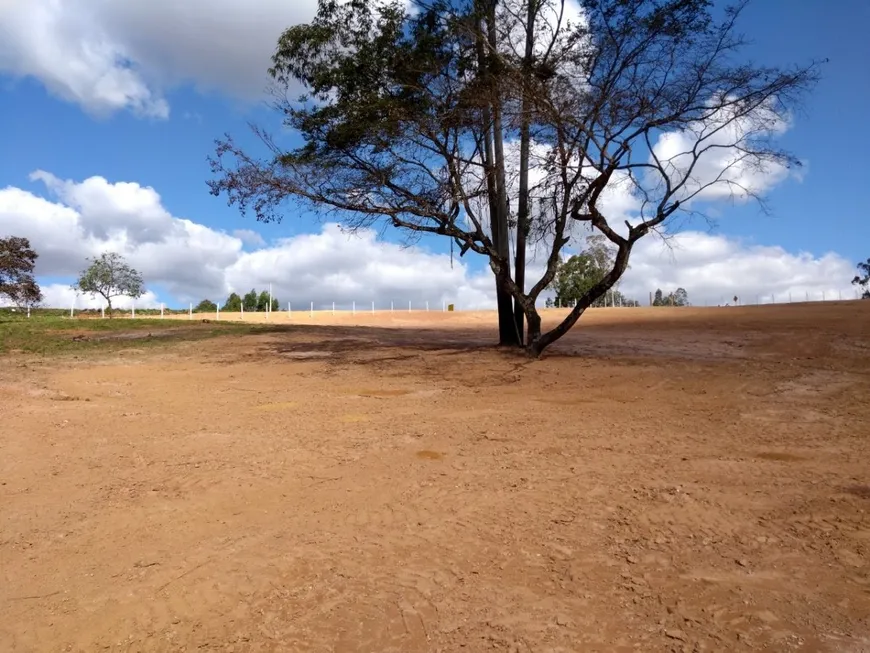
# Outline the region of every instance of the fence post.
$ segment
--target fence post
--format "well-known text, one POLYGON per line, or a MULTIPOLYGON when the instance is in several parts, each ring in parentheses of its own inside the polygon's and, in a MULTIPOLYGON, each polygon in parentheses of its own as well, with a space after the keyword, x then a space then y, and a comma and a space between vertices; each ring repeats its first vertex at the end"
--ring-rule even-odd
POLYGON ((352 304, 352 315, 355 316, 355 301, 353 301, 352 304))
POLYGON ((823 289, 822 294, 822 301, 825 301, 826 299, 825 291, 823 289))
POLYGON ((376 302, 372 301, 372 306, 371 311, 373 316, 375 313, 375 303, 376 302))
POLYGON ((216 305, 216 320, 220 321, 220 306, 218 305, 216 305))
POLYGON ((391 300, 390 308, 390 312, 392 313, 394 309, 394 304, 391 300))
POLYGON ((314 318, 313 317, 313 300, 310 304, 310 317, 314 318))
POLYGON ((335 303, 333 300, 332 305, 332 314, 334 317, 335 313, 335 303))
POLYGON ((244 303, 240 304, 240 320, 244 320, 244 303))
POLYGON ((161 319, 165 318, 164 317, 164 303, 161 303, 161 307, 160 311, 161 319))
POLYGON ((131 318, 134 319, 135 319, 135 302, 131 302, 131 318))
POLYGON ((74 312, 75 300, 72 301, 70 312, 70 318, 73 318, 74 316, 74 312))
POLYGON ((411 310, 411 302, 409 299, 408 307, 408 311, 410 314, 411 310))
POLYGON ((29 305, 27 308, 27 318, 30 318, 31 316, 31 308, 29 305))
POLYGON ((430 302, 426 301, 426 310, 428 313, 429 309, 429 303, 430 302))

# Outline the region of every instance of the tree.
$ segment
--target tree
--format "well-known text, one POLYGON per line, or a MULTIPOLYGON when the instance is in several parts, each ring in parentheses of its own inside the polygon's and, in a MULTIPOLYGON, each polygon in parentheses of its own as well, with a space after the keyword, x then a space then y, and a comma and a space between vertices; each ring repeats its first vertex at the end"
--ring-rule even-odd
POLYGON ((278 300, 272 297, 270 303, 270 293, 264 290, 258 295, 256 311, 261 311, 278 310, 278 300), (271 308, 269 307, 271 302, 271 308))
MULTIPOLYGON (((577 255, 572 256, 566 261, 560 261, 557 266, 555 277, 552 286, 556 291, 556 301, 561 306, 574 306, 596 284, 608 274, 614 263, 615 253, 603 236, 590 236, 587 240, 587 248, 577 255)), ((618 305, 632 305, 638 303, 624 297, 619 291, 613 288, 593 301, 589 306, 598 307, 618 305)))
POLYGON ((250 292, 246 293, 243 299, 243 304, 245 312, 253 312, 257 310, 258 302, 258 295, 255 289, 252 289, 250 292))
POLYGON ((81 273, 77 281, 72 287, 77 291, 95 296, 100 294, 106 301, 110 317, 112 309, 112 298, 120 296, 127 296, 133 299, 140 297, 145 293, 144 283, 141 274, 133 268, 129 266, 121 255, 109 252, 88 260, 92 263, 81 273))
POLYGON ((689 306, 688 294, 686 290, 682 288, 678 288, 671 296, 671 305, 676 306, 689 306))
POLYGON ((862 292, 862 299, 870 299, 870 257, 864 262, 860 262, 857 264, 860 274, 855 276, 851 283, 857 285, 862 292))
POLYGON ((667 296, 663 296, 661 289, 656 290, 653 302, 653 306, 689 306, 688 294, 686 290, 682 288, 679 288, 674 291, 670 292, 667 296))
POLYGON ((230 312, 240 312, 242 309, 242 299, 237 293, 233 292, 228 297, 222 310, 230 312))
POLYGON ((535 357, 569 330, 587 309, 617 284, 639 239, 663 229, 678 212, 698 213, 711 198, 762 199, 747 178, 800 163, 772 141, 799 100, 817 79, 818 64, 786 68, 762 67, 739 59, 744 41, 735 27, 746 2, 721 10, 708 0, 584 0, 582 20, 565 20, 566 0, 424 0, 377 2, 320 0, 313 22, 288 28, 280 37, 270 72, 276 83, 276 108, 303 144, 285 150, 262 129, 254 128, 269 152, 263 160, 246 153, 229 136, 217 143, 209 189, 265 222, 280 220, 288 198, 336 216, 349 230, 371 228, 382 220, 414 237, 431 234, 449 238, 462 256, 470 251, 487 258, 497 285, 500 343, 521 344, 535 357), (609 271, 582 294, 571 312, 553 329, 544 333, 535 302, 556 276, 563 247, 584 226, 605 239, 616 251, 609 271), (608 210, 607 198, 617 188, 640 206, 622 228, 622 213, 608 210), (540 279, 525 282, 527 236, 546 263, 540 279), (510 309, 519 307, 529 332, 522 334, 510 309), (296 103, 286 93, 299 84, 309 93, 296 103), (518 247, 512 275, 509 253, 512 232, 518 247), (519 140, 519 157, 510 157, 510 145, 519 140))
POLYGON ((208 299, 204 299, 194 308, 194 312, 200 313, 209 312, 217 312, 217 305, 212 301, 208 299))
POLYGON ((31 247, 28 238, 10 236, 0 239, 0 297, 5 297, 19 307, 37 306, 42 300, 42 294, 34 275, 35 263, 38 255, 31 247))

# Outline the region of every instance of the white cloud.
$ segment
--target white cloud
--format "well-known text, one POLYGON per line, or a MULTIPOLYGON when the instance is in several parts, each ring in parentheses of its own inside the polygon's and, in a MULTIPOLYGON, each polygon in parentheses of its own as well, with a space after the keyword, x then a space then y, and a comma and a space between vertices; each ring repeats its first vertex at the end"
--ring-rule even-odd
POLYGON ((268 84, 266 70, 282 29, 311 19, 316 8, 316 0, 260 0, 254 3, 225 0, 4 0, 0 5, 0 70, 16 76, 37 78, 52 93, 98 115, 129 109, 138 115, 165 118, 170 110, 162 92, 176 85, 191 83, 201 90, 218 90, 243 99, 259 98, 268 84))
MULTIPOLYGON (((288 301, 299 307, 356 304, 363 310, 374 300, 379 308, 406 307, 409 300, 418 308, 453 302, 466 309, 494 307, 494 283, 488 269, 473 271, 458 257, 451 268, 449 255, 383 241, 370 229, 352 237, 333 224, 324 225, 318 233, 303 234, 246 252, 240 235, 253 239, 248 233, 232 235, 170 214, 155 190, 135 183, 112 183, 98 176, 79 182, 58 179, 48 172, 34 174, 56 198, 55 202, 14 187, 0 189, 0 235, 27 236, 38 253, 37 274, 71 281, 89 257, 111 250, 122 254, 144 275, 150 294, 137 301, 137 306, 157 305, 159 293, 181 307, 206 297, 220 302, 232 291, 243 293, 253 288, 266 289, 271 284, 284 309, 288 301)), ((717 304, 737 295, 745 302, 768 301, 773 293, 778 300, 813 298, 853 297, 854 264, 831 252, 820 257, 805 253, 793 254, 780 248, 748 245, 726 237, 696 232, 684 232, 673 236, 670 249, 651 236, 637 244, 621 288, 626 295, 643 302, 656 287, 668 291, 684 286, 694 304, 717 304)), ((45 286, 47 304, 66 308, 75 295, 65 283, 45 286)), ((77 306, 100 306, 100 301, 79 297, 77 306)))
MULTIPOLYGON (((76 292, 67 284, 49 284, 41 286, 44 298, 44 305, 48 307, 63 308, 75 307, 75 310, 90 309, 98 309, 105 306, 105 300, 100 296, 93 296, 76 292)), ((160 308, 160 302, 156 294, 152 291, 148 291, 135 301, 128 297, 115 297, 112 301, 113 308, 118 309, 129 310, 134 304, 137 309, 144 308, 160 308)))
POLYGON ((246 244, 251 246, 258 247, 265 245, 265 241, 261 235, 255 231, 247 229, 239 229, 233 231, 233 236, 239 239, 246 244))
POLYGON ((732 303, 735 295, 745 304, 793 301, 855 298, 854 287, 850 284, 855 268, 853 263, 834 253, 827 253, 819 257, 805 252, 791 253, 778 246, 747 245, 738 240, 718 235, 692 231, 675 234, 665 245, 660 238, 645 238, 638 243, 631 257, 631 268, 624 277, 620 288, 626 295, 645 303, 650 293, 660 288, 666 293, 682 287, 688 291, 690 300, 695 305, 732 303))

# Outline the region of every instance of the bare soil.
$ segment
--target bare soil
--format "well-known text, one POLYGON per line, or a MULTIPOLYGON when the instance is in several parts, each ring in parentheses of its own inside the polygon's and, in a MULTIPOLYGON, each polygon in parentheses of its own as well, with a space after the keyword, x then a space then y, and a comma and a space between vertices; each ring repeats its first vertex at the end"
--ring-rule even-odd
POLYGON ((597 310, 540 362, 492 348, 494 315, 479 313, 283 317, 317 324, 147 349, 131 348, 71 358, 0 357, 0 651, 543 651, 870 651, 870 301, 749 308, 597 310))

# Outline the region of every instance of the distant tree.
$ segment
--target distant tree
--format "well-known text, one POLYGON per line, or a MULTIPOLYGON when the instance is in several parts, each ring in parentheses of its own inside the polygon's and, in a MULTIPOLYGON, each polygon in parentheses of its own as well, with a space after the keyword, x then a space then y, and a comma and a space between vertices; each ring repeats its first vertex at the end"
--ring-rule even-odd
POLYGON ((671 300, 672 298, 671 305, 676 306, 689 306, 689 303, 687 291, 683 288, 679 287, 672 295, 671 300))
POLYGON ((240 312, 242 309, 242 299, 237 293, 233 292, 228 297, 222 310, 230 312, 240 312))
POLYGON ((584 296, 588 289, 597 283, 599 272, 591 256, 585 252, 570 257, 564 261, 560 261, 557 267, 553 285, 556 292, 556 302, 560 306, 572 305, 579 298, 584 296))
POLYGON ((18 307, 37 306, 42 300, 41 291, 34 277, 35 262, 39 255, 31 247, 28 238, 12 237, 0 239, 0 297, 6 297, 18 307))
POLYGON ((851 283, 857 285, 862 292, 862 299, 870 299, 870 257, 864 262, 859 262, 857 266, 861 274, 855 276, 851 283))
POLYGON ((663 296, 662 290, 657 289, 654 297, 653 306, 689 306, 688 294, 686 290, 682 288, 679 288, 674 291, 670 292, 667 296, 663 296))
POLYGON ((92 263, 80 275, 78 280, 72 287, 76 290, 93 296, 100 295, 106 300, 110 317, 112 309, 112 298, 120 296, 127 296, 134 299, 142 296, 145 291, 143 279, 139 272, 127 264, 123 257, 116 253, 104 253, 99 257, 88 260, 92 263))
MULTIPOLYGON (((589 236, 586 241, 587 247, 579 254, 572 256, 565 261, 561 261, 557 264, 555 277, 550 287, 556 290, 556 303, 560 306, 574 306, 591 288, 605 277, 613 266, 616 253, 614 249, 602 235, 589 236)), ((630 305, 634 301, 625 298, 623 294, 614 288, 592 301, 590 306, 597 307, 618 305, 630 305)))
POLYGON ((204 299, 194 308, 194 312, 200 313, 205 312, 216 312, 217 306, 214 302, 208 299, 204 299))
POLYGON ((547 297, 545 301, 545 308, 553 308, 555 305, 553 298, 549 297, 547 297))
POLYGON ((268 292, 264 290, 259 294, 257 302, 257 311, 264 312, 269 310, 270 298, 268 292))
POLYGON ((243 304, 245 312, 252 312, 257 311, 258 301, 258 296, 256 290, 252 289, 250 292, 246 293, 243 299, 243 304))

